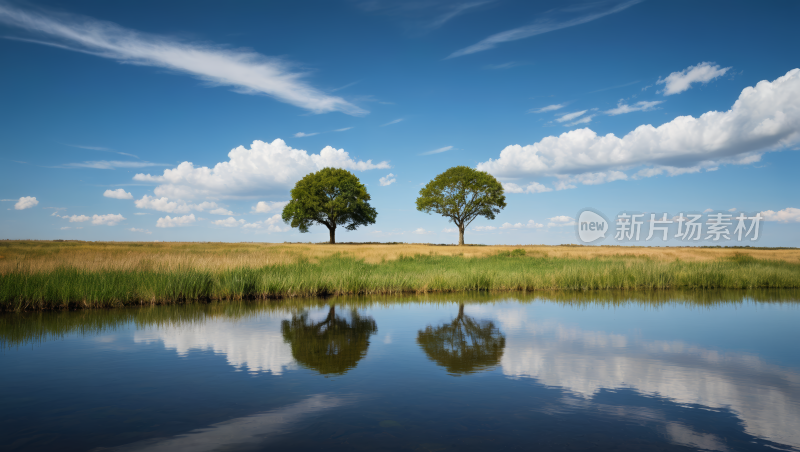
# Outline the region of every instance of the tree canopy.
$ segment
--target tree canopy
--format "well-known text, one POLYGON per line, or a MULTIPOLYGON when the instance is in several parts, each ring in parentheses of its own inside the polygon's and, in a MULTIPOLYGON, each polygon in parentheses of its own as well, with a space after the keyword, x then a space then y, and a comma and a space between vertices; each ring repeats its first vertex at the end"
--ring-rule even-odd
POLYGON ((502 357, 505 344, 505 337, 495 326, 492 321, 478 321, 464 314, 464 304, 459 306, 458 316, 450 323, 435 327, 428 325, 425 330, 418 331, 417 342, 431 360, 444 367, 451 373, 471 373, 483 370, 497 365, 502 357))
POLYGON ((356 310, 351 310, 351 322, 340 316, 336 315, 335 307, 331 305, 327 318, 323 321, 314 323, 308 321, 308 314, 293 315, 291 320, 282 321, 281 329, 284 341, 290 344, 292 355, 299 364, 323 374, 343 374, 348 370, 355 367, 358 361, 365 356, 369 345, 369 337, 378 331, 376 323, 371 317, 361 317, 356 310))
POLYGON ((299 181, 291 191, 291 201, 283 208, 282 219, 305 234, 313 223, 318 223, 327 227, 330 234, 330 243, 335 243, 335 231, 337 226, 343 226, 348 230, 354 230, 358 227, 374 224, 378 213, 368 202, 371 198, 365 187, 356 176, 347 170, 334 168, 325 168, 317 172, 309 174, 299 181))
POLYGON ((416 201, 417 210, 430 214, 434 212, 446 217, 459 228, 459 245, 464 245, 464 232, 467 226, 475 219, 480 216, 493 220, 498 213, 506 206, 503 187, 494 177, 487 173, 464 166, 458 166, 449 169, 435 178, 422 188, 416 201))

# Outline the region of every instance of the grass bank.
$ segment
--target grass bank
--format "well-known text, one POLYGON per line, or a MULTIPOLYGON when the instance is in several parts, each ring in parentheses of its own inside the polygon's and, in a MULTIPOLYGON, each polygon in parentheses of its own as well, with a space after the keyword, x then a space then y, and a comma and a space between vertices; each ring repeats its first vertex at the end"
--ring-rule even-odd
POLYGON ((128 268, 89 268, 65 265, 43 268, 28 267, 22 262, 0 275, 0 309, 15 311, 40 309, 120 306, 218 300, 231 300, 369 294, 435 293, 488 291, 606 290, 699 289, 721 289, 800 288, 800 264, 783 260, 757 259, 748 254, 735 254, 714 260, 667 260, 624 254, 588 258, 556 257, 524 251, 494 249, 494 253, 477 258, 449 255, 420 254, 374 263, 353 256, 334 254, 313 260, 300 258, 294 262, 257 266, 251 265, 218 267, 148 263, 128 268))

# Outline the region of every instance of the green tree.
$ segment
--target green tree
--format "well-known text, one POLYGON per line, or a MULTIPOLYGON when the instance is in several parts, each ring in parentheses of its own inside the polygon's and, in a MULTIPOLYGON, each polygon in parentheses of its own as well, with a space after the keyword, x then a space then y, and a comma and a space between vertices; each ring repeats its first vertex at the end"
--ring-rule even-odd
POLYGON ((336 315, 335 307, 331 305, 327 318, 320 322, 309 322, 307 313, 292 316, 291 320, 282 321, 281 329, 284 341, 290 344, 292 355, 299 364, 323 374, 343 374, 348 370, 355 367, 358 361, 365 356, 369 345, 369 337, 378 331, 376 323, 371 317, 361 317, 356 310, 352 310, 350 322, 340 316, 336 315))
POLYGON ((377 212, 368 202, 371 198, 365 187, 356 176, 344 169, 330 168, 325 168, 317 172, 309 174, 299 181, 291 191, 291 201, 283 208, 282 219, 294 228, 299 228, 300 232, 306 233, 312 224, 317 223, 324 225, 329 229, 331 244, 335 243, 335 231, 337 226, 342 225, 348 230, 354 230, 358 227, 375 223, 377 212))
POLYGON ((464 166, 458 166, 449 169, 435 178, 422 188, 416 201, 417 210, 430 214, 434 212, 446 217, 459 228, 459 245, 464 245, 464 230, 476 217, 483 216, 491 220, 506 206, 504 193, 502 185, 490 174, 464 166))
POLYGON ((497 365, 502 357, 505 344, 505 337, 495 326, 492 321, 478 321, 464 314, 464 305, 460 304, 458 316, 450 323, 435 327, 428 325, 425 330, 418 331, 417 342, 432 361, 445 368, 451 373, 471 373, 483 370, 497 365))

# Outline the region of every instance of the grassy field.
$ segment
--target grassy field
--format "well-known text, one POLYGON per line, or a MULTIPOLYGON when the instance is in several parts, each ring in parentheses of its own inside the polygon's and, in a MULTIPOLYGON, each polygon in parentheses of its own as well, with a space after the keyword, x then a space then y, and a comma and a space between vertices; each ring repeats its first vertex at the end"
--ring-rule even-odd
POLYGON ((133 243, 0 241, 0 309, 17 311, 35 309, 121 306, 216 300, 231 300, 359 294, 384 294, 489 291, 719 289, 800 288, 800 249, 777 250, 696 248, 498 246, 362 245, 335 245, 227 243, 133 243))

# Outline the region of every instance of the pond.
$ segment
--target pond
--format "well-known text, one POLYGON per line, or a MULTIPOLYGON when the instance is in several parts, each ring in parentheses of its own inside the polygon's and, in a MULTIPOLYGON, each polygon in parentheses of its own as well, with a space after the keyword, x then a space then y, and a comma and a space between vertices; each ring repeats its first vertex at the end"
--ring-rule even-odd
POLYGON ((217 303, 63 312, 0 314, 0 443, 8 450, 212 451, 217 450, 416 450, 423 451, 529 449, 552 450, 800 450, 800 291, 488 293, 217 303))

